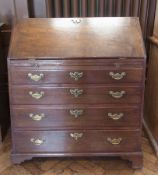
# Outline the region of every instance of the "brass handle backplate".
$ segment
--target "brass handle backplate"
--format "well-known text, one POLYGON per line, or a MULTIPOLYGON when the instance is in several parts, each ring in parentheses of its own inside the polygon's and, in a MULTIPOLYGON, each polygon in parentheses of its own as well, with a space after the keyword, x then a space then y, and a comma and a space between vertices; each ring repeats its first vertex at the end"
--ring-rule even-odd
POLYGON ((69 74, 71 78, 72 78, 76 81, 77 81, 81 78, 83 77, 83 72, 70 72, 69 74))
POLYGON ((107 141, 113 145, 118 145, 122 142, 122 138, 113 138, 113 139, 109 137, 108 136, 107 141))
POLYGON ((115 114, 111 113, 108 113, 108 117, 114 120, 117 120, 121 119, 124 115, 124 113, 118 113, 120 114, 114 113, 115 114))
POLYGON ((44 92, 43 91, 39 92, 32 93, 34 92, 30 91, 29 94, 32 98, 37 99, 37 100, 42 98, 44 96, 44 92))
POLYGON ((122 98, 126 93, 125 91, 116 92, 112 91, 109 91, 109 96, 110 94, 113 98, 118 99, 122 98))
POLYGON ((31 138, 30 141, 31 142, 35 145, 38 146, 42 145, 45 141, 46 140, 42 139, 36 138, 38 139, 35 138, 31 138))
POLYGON ((83 110, 79 110, 75 109, 76 110, 70 110, 70 114, 76 118, 77 118, 82 115, 83 115, 83 110))
POLYGON ((118 73, 110 72, 109 74, 112 78, 112 79, 116 80, 120 80, 124 78, 126 76, 126 72, 118 73))
POLYGON ((41 121, 45 116, 45 114, 43 113, 39 115, 40 114, 35 114, 35 115, 31 113, 30 112, 29 116, 32 120, 37 121, 41 121))
POLYGON ((35 74, 33 75, 32 73, 28 73, 28 77, 32 80, 37 82, 41 80, 44 76, 44 74, 42 73, 38 74, 40 75, 35 74))
POLYGON ((70 89, 70 94, 74 96, 76 98, 83 94, 83 90, 81 89, 70 89))
POLYGON ((70 137, 74 138, 73 139, 77 141, 79 139, 83 137, 83 133, 70 133, 70 137))

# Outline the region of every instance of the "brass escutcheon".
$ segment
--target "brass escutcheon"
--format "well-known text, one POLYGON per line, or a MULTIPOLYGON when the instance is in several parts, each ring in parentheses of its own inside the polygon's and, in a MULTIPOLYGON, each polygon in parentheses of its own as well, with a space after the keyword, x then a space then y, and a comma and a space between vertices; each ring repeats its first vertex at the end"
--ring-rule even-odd
POLYGON ((74 24, 78 24, 81 23, 81 19, 79 19, 75 18, 77 19, 72 19, 72 21, 74 24))
POLYGON ((70 110, 70 114, 76 118, 77 118, 82 115, 83 115, 83 110, 79 110, 75 109, 76 110, 70 110))
POLYGON ((81 89, 70 89, 70 94, 74 96, 76 98, 83 94, 83 90, 81 89))
POLYGON ((83 137, 83 133, 70 133, 70 137, 74 138, 73 139, 77 141, 79 139, 83 137))
POLYGON ((83 72, 70 72, 69 74, 71 78, 72 78, 76 81, 77 81, 81 78, 83 77, 83 72))

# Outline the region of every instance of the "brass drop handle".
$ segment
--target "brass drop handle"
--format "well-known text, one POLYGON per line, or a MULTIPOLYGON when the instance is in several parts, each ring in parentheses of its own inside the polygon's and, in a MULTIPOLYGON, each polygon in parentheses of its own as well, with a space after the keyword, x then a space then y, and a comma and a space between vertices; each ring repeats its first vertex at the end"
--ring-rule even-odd
POLYGON ((84 110, 83 112, 83 110, 79 110, 75 109, 76 110, 71 110, 69 111, 71 115, 75 117, 76 118, 81 117, 79 116, 83 115, 84 110))
POLYGON ((72 78, 76 81, 77 81, 81 78, 83 77, 83 72, 70 72, 69 74, 71 78, 72 78))
POLYGON ((36 82, 40 81, 44 76, 44 74, 42 73, 38 74, 40 75, 29 73, 28 72, 28 77, 32 80, 36 82))
POLYGON ((122 98, 126 93, 125 91, 116 92, 112 91, 109 91, 109 96, 110 94, 113 98, 118 99, 122 98))
POLYGON ((83 137, 83 133, 70 133, 70 137, 74 138, 73 139, 77 141, 79 139, 83 137))
POLYGON ((124 115, 124 113, 118 113, 120 114, 114 113, 115 114, 111 113, 108 113, 108 117, 114 120, 117 120, 121 119, 124 115))
POLYGON ((36 138, 38 139, 34 138, 31 138, 30 141, 31 142, 35 145, 38 146, 42 145, 43 143, 44 145, 45 140, 43 139, 36 138))
POLYGON ((76 98, 83 94, 83 90, 81 89, 70 89, 70 94, 74 96, 76 98))
POLYGON ((112 138, 108 137, 107 140, 107 141, 113 145, 118 145, 122 142, 122 138, 112 138))
POLYGON ((45 116, 45 114, 43 113, 39 115, 40 114, 35 114, 35 115, 31 113, 30 112, 29 116, 32 120, 37 121, 41 121, 45 116))
POLYGON ((121 80, 122 79, 127 75, 126 72, 118 73, 110 72, 109 75, 113 78, 111 79, 117 80, 121 80))
POLYGON ((32 93, 34 92, 30 91, 29 94, 31 97, 37 100, 42 98, 43 97, 45 93, 43 91, 39 92, 32 93))

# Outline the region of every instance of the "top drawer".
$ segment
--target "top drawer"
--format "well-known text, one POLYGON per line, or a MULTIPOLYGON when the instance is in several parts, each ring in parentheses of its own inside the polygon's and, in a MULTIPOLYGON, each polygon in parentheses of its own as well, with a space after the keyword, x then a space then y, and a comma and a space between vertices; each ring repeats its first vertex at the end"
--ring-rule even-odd
POLYGON ((11 73, 11 82, 14 84, 57 84, 55 83, 71 84, 78 83, 76 84, 89 83, 140 83, 143 81, 144 69, 143 64, 140 64, 136 65, 132 63, 127 65, 122 63, 117 63, 115 62, 110 64, 109 62, 106 63, 106 62, 101 65, 85 64, 87 65, 68 65, 64 64, 60 65, 61 64, 40 65, 39 67, 23 66, 17 65, 19 66, 12 65, 10 69, 11 73))

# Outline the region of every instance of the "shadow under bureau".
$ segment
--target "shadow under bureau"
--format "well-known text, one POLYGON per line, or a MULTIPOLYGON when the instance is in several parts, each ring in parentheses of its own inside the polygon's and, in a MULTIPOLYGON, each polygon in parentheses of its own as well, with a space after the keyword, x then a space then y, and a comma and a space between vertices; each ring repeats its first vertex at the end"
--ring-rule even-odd
POLYGON ((26 19, 16 25, 13 32, 8 59, 9 81, 10 100, 12 131, 12 162, 17 163, 36 157, 92 156, 119 156, 132 162, 133 168, 142 168, 142 162, 141 140, 142 126, 145 66, 145 60, 146 56, 138 18, 79 18, 75 19, 71 18, 60 19, 26 19))

